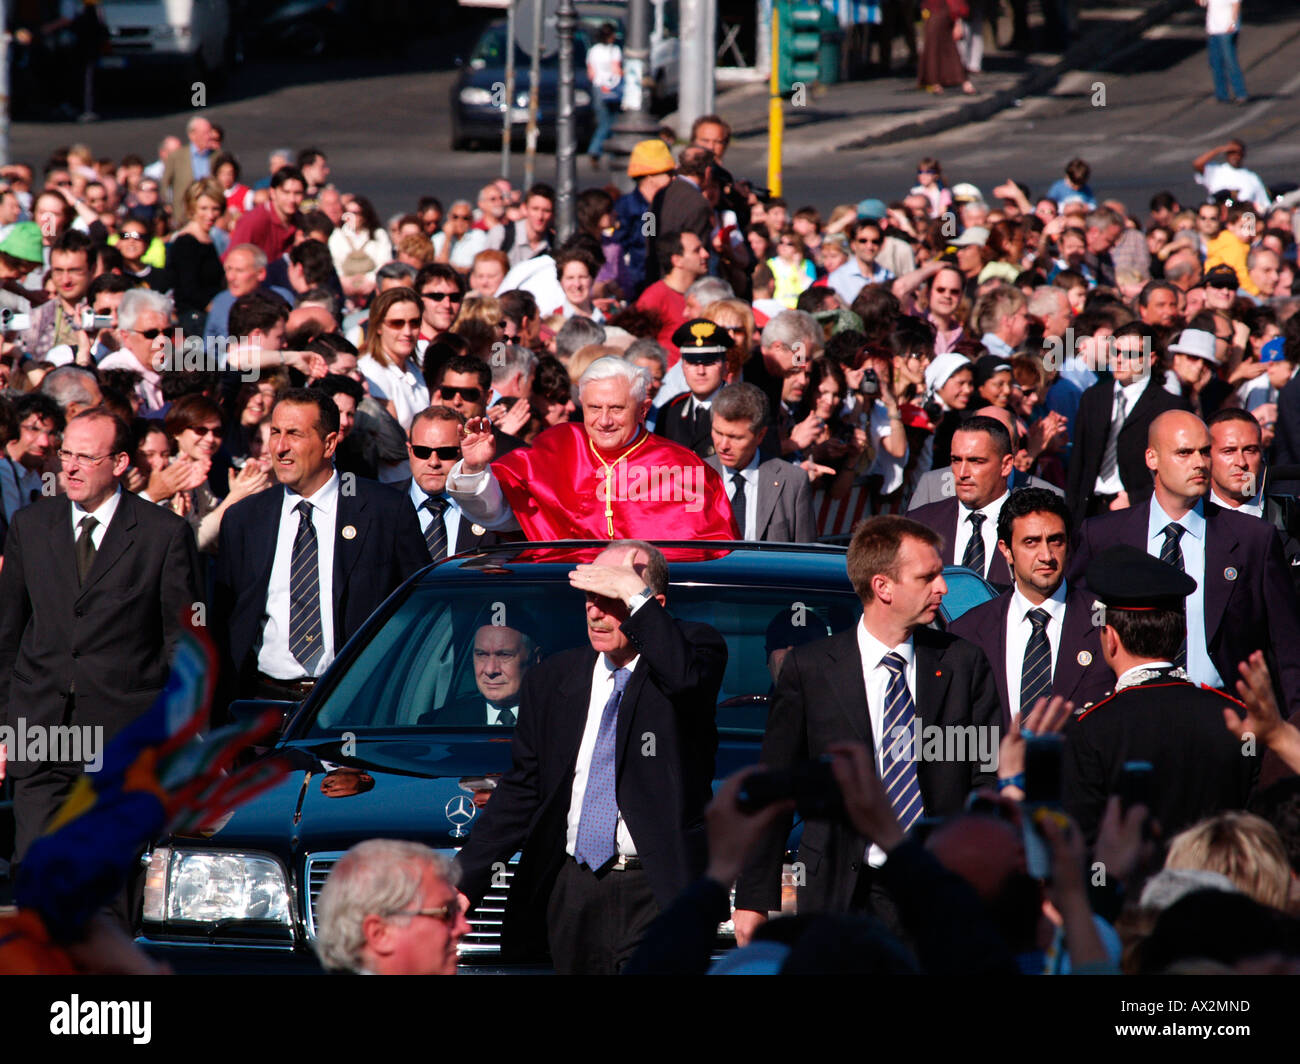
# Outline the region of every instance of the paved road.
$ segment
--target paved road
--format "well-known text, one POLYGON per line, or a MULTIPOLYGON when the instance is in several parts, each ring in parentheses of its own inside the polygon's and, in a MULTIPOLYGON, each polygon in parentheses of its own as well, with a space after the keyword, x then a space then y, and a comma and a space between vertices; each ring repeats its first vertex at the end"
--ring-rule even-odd
MULTIPOLYGON (((1069 75, 1053 92, 993 118, 928 140, 798 159, 797 132, 785 177, 788 200, 826 207, 870 195, 893 199, 911 183, 915 160, 925 153, 940 156, 951 181, 971 180, 986 190, 1013 174, 1039 192, 1058 176, 1065 161, 1077 151, 1093 163, 1095 192, 1142 207, 1152 193, 1166 187, 1189 200, 1196 195, 1189 159, 1233 134, 1250 144, 1249 163, 1269 182, 1300 178, 1295 97, 1300 88, 1300 12, 1290 0, 1259 0, 1249 7, 1240 45, 1247 82, 1257 101, 1242 109, 1216 104, 1211 91, 1200 9, 1190 9, 1106 61, 1106 69, 1069 75), (1095 83, 1105 85, 1105 106, 1092 106, 1095 83)), ((255 60, 236 74, 227 97, 210 103, 208 116, 226 126, 230 146, 256 177, 269 150, 282 144, 319 145, 329 153, 338 185, 368 193, 383 214, 411 207, 420 194, 468 195, 498 171, 499 153, 449 152, 447 109, 456 56, 467 53, 473 34, 465 29, 444 39, 413 41, 403 55, 281 64, 255 60)), ((37 163, 56 145, 87 139, 98 154, 149 153, 165 132, 179 131, 189 113, 188 87, 176 86, 170 95, 152 90, 128 97, 109 120, 90 126, 19 123, 12 129, 13 156, 37 163)), ((726 161, 735 172, 762 179, 766 169, 765 140, 757 136, 738 139, 726 161)), ((538 177, 553 179, 554 160, 547 154, 539 159, 538 177)), ((580 188, 595 182, 584 162, 579 172, 580 188)), ((523 161, 517 157, 512 176, 520 181, 523 161)))

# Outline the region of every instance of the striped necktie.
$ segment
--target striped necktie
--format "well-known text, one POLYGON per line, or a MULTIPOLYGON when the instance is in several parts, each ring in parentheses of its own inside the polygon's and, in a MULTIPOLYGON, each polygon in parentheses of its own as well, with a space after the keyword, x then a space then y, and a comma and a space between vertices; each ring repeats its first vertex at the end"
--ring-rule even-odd
POLYGON ((889 673, 881 741, 882 759, 882 782, 903 830, 908 832, 925 812, 920 790, 915 758, 920 744, 914 702, 906 682, 906 664, 901 655, 892 652, 884 656, 881 663, 889 673))
POLYGON ((984 578, 986 565, 985 546, 982 534, 982 526, 986 516, 978 511, 974 511, 969 514, 968 519, 972 526, 970 537, 965 547, 961 564, 965 567, 971 569, 980 576, 984 578))
POLYGON ((422 505, 433 517, 423 532, 432 562, 446 558, 448 550, 448 537, 443 516, 450 503, 444 496, 431 496, 426 498, 422 505))
POLYGON ((1050 695, 1052 678, 1051 665, 1051 647, 1046 628, 1050 618, 1048 611, 1040 607, 1028 611, 1027 618, 1032 626, 1032 631, 1026 646, 1023 662, 1020 689, 1020 718, 1023 722, 1039 698, 1050 695))
POLYGON ((290 597, 289 648, 292 655, 303 667, 308 677, 313 676, 317 665, 324 651, 321 613, 318 562, 318 542, 312 519, 312 504, 303 499, 294 508, 299 515, 299 524, 292 547, 290 581, 290 597))
MULTIPOLYGON (((1185 563, 1180 544, 1181 535, 1187 530, 1180 523, 1172 522, 1162 530, 1165 540, 1161 548, 1159 560, 1175 567, 1180 571, 1185 572, 1185 563)), ((1175 666, 1186 669, 1187 657, 1187 640, 1185 636, 1175 659, 1175 666)))

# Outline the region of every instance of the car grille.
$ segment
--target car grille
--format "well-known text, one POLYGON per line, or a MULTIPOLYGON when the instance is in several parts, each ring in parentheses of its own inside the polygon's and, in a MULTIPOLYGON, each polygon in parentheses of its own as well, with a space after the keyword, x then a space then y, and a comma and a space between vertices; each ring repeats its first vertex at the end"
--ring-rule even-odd
MULTIPOLYGON (((469 916, 470 929, 459 944, 459 955, 464 956, 480 956, 500 954, 501 932, 509 887, 518 867, 519 857, 517 853, 496 879, 503 880, 503 885, 490 887, 479 906, 472 910, 469 916)), ((309 941, 315 943, 317 911, 320 893, 330 872, 343 855, 344 851, 315 853, 307 857, 305 871, 305 881, 308 903, 306 910, 306 930, 309 941)), ((458 852, 453 849, 438 850, 446 859, 452 860, 458 852)))

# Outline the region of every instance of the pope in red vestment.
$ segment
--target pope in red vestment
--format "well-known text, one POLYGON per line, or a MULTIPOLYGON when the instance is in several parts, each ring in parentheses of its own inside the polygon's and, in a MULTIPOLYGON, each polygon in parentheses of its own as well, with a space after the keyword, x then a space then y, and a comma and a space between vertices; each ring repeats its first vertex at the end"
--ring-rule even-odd
POLYGON ((462 442, 463 459, 448 476, 447 491, 471 520, 493 529, 511 528, 516 522, 530 541, 573 539, 741 539, 721 477, 690 450, 646 431, 643 422, 649 401, 634 401, 629 381, 621 375, 588 380, 582 389, 584 424, 564 423, 542 431, 528 448, 516 449, 484 469, 496 452, 491 433, 471 421, 462 442))

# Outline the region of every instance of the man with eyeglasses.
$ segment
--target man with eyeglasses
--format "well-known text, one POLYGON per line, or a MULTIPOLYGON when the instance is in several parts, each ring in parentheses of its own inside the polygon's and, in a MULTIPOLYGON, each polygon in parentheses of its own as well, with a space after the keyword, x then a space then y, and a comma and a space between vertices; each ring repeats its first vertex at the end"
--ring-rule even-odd
POLYGON ((41 393, 27 393, 18 397, 15 403, 15 415, 19 425, 19 434, 5 445, 4 461, 0 466, 0 498, 6 519, 11 522, 16 512, 41 497, 45 472, 56 470, 53 458, 64 423, 64 417, 56 401, 41 393))
MULTIPOLYGON (((452 356, 425 374, 429 391, 430 401, 450 408, 466 420, 486 417, 488 404, 492 389, 492 371, 482 360, 468 356, 452 356)), ((494 423, 492 428, 497 454, 504 455, 524 445, 524 441, 494 423)))
MULTIPOLYGON (((162 689, 170 672, 170 652, 182 623, 204 599, 194 535, 185 519, 122 490, 119 481, 131 464, 131 438, 126 424, 101 409, 82 412, 68 422, 60 451, 62 496, 43 496, 13 517, 0 574, 0 725, 33 727, 74 726, 103 727, 103 742, 148 710, 162 689)), ((19 863, 86 767, 82 763, 53 760, 25 761, 22 751, 11 750, 8 771, 15 781, 15 863, 19 863)))
POLYGON ((459 941, 471 930, 457 889, 454 868, 445 858, 422 844, 403 840, 370 839, 353 846, 331 871, 319 898, 316 950, 323 966, 330 971, 380 975, 455 975, 459 941))
POLYGON ((869 284, 882 284, 894 280, 894 274, 876 261, 883 244, 883 231, 879 222, 868 220, 857 222, 853 230, 851 244, 854 256, 834 271, 827 279, 827 283, 837 293, 847 306, 851 304, 863 287, 869 284))
POLYGON ((91 241, 85 234, 75 230, 70 230, 59 235, 50 248, 50 273, 55 289, 55 298, 45 303, 33 313, 31 326, 22 336, 23 347, 29 358, 42 360, 50 349, 60 344, 76 345, 81 313, 87 306, 86 295, 92 280, 91 259, 91 241))
POLYGON ((118 307, 118 326, 116 334, 120 349, 104 358, 98 367, 101 371, 124 369, 139 374, 141 378, 135 389, 146 411, 160 410, 166 401, 162 391, 160 369, 165 367, 171 338, 172 302, 167 296, 144 289, 135 289, 123 295, 118 307))
POLYGON ((422 307, 422 319, 416 345, 416 355, 422 365, 424 352, 430 342, 441 333, 448 331, 459 314, 464 296, 464 284, 459 274, 450 266, 440 263, 433 263, 422 268, 416 275, 414 289, 420 294, 422 307))
POLYGON ((460 439, 465 418, 449 406, 432 406, 417 414, 411 425, 408 450, 411 479, 406 491, 419 520, 431 561, 438 561, 480 546, 496 544, 501 537, 468 519, 457 501, 445 493, 447 475, 461 457, 460 439))

